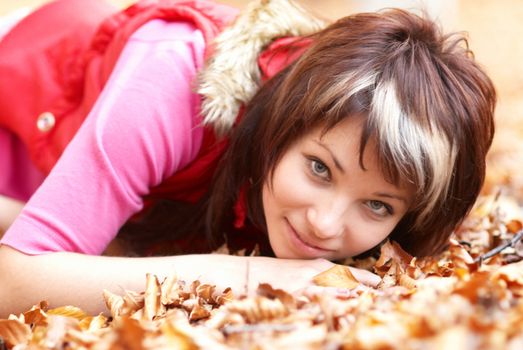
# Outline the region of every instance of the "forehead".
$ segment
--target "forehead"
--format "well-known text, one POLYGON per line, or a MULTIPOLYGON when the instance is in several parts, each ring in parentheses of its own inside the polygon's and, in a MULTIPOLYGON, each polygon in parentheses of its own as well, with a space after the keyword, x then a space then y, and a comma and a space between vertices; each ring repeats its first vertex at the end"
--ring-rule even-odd
POLYGON ((358 116, 351 116, 343 120, 330 128, 323 126, 312 131, 309 135, 309 139, 321 146, 327 148, 338 158, 340 162, 358 162, 359 166, 364 170, 371 169, 375 170, 379 168, 378 155, 378 150, 374 138, 368 139, 362 146, 362 139, 365 122, 365 118, 358 116))
MULTIPOLYGON (((360 153, 360 147, 365 120, 363 117, 357 116, 352 116, 344 119, 333 126, 321 125, 314 128, 304 135, 301 141, 312 142, 326 146, 343 158, 348 157, 352 157, 355 155, 359 157, 360 153)), ((374 140, 369 140, 368 145, 365 145, 364 153, 376 153, 377 147, 376 149, 374 140), (366 148, 372 148, 368 152, 366 148)))
POLYGON ((367 140, 362 139, 366 121, 365 116, 355 115, 345 118, 340 122, 329 128, 323 125, 314 128, 300 139, 301 142, 311 143, 330 150, 342 164, 345 163, 357 164, 360 169, 368 173, 378 174, 388 183, 402 189, 408 189, 415 187, 412 182, 405 178, 399 178, 394 182, 390 169, 394 170, 401 165, 390 163, 386 163, 387 158, 380 153, 378 145, 377 135, 373 134, 369 135, 367 140))

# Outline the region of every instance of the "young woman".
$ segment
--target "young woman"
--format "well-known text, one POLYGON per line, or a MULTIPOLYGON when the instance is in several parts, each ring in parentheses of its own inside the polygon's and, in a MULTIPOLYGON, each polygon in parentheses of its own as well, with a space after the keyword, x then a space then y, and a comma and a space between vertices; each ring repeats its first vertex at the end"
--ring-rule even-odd
MULTIPOLYGON (((0 41, 0 125, 13 141, 11 149, 25 151, 34 166, 34 178, 46 176, 34 194, 26 189, 28 203, 5 234, 0 249, 0 300, 11 301, 0 306, 0 314, 22 311, 43 298, 54 304, 73 304, 93 313, 103 310, 101 290, 140 289, 146 272, 162 276, 174 273, 187 280, 199 279, 222 287, 231 286, 238 293, 251 293, 260 281, 293 291, 310 285, 311 277, 331 266, 330 261, 366 252, 390 236, 413 254, 424 255, 441 251, 448 237, 474 203, 484 179, 486 153, 492 140, 495 93, 492 83, 472 57, 462 36, 444 36, 432 21, 401 10, 352 15, 321 29, 322 24, 288 1, 276 0, 255 4, 228 26, 236 13, 227 7, 207 2, 143 2, 119 13, 100 1, 62 0, 49 4, 22 20, 0 41), (161 252, 165 246, 186 254, 158 257, 116 257, 100 256, 119 231, 141 256, 161 252), (234 247, 261 245, 264 257, 244 257, 204 254, 225 240, 234 247)), ((376 276, 355 269, 355 276, 366 284, 376 284, 376 276)), ((3 172, 18 180, 15 162, 3 172)), ((23 185, 13 180, 11 189, 23 185)))

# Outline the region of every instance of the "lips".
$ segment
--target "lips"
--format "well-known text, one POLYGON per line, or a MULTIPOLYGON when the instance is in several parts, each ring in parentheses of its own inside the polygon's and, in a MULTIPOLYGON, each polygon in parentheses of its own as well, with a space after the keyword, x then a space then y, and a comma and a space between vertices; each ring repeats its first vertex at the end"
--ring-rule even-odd
POLYGON ((305 241, 302 237, 293 227, 286 218, 286 222, 289 229, 290 238, 292 243, 300 252, 304 253, 304 255, 312 257, 316 257, 323 256, 327 253, 332 253, 334 250, 323 248, 305 241))

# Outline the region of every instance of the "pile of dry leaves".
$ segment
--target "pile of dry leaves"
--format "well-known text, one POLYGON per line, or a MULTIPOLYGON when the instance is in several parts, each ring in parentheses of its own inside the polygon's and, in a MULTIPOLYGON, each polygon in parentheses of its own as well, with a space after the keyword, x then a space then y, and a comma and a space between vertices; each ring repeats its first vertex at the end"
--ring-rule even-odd
POLYGON ((73 306, 51 309, 43 302, 21 315, 12 315, 6 320, 0 320, 1 349, 159 349, 163 348, 186 349, 494 349, 523 349, 523 263, 518 263, 523 255, 520 243, 522 223, 519 207, 508 199, 499 195, 482 199, 452 239, 446 252, 437 258, 415 259, 393 243, 384 244, 379 260, 351 261, 354 266, 369 266, 382 277, 382 284, 376 289, 359 287, 347 267, 340 265, 317 276, 314 280, 318 285, 344 287, 351 291, 344 295, 291 295, 267 285, 259 285, 258 296, 247 298, 235 297, 230 290, 218 291, 212 286, 195 281, 186 283, 173 277, 160 281, 153 275, 146 276, 146 291, 139 293, 130 291, 121 296, 105 292, 104 296, 111 316, 92 316, 73 306))

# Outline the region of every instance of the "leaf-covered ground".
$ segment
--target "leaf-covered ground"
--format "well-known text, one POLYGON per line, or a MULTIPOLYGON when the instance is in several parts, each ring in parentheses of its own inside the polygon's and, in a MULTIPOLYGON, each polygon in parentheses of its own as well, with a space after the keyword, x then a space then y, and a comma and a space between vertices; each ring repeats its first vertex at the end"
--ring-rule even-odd
POLYGON ((523 263, 518 263, 523 253, 518 233, 523 225, 514 215, 519 215, 519 207, 508 198, 498 195, 483 198, 450 242, 448 250, 438 257, 417 259, 410 256, 394 243, 384 244, 379 260, 349 261, 356 266, 370 268, 382 277, 382 284, 375 289, 358 286, 344 266, 340 265, 315 277, 316 284, 347 288, 347 294, 291 295, 267 285, 260 285, 257 296, 248 298, 234 296, 230 290, 221 291, 198 281, 182 282, 173 276, 160 282, 153 274, 145 276, 145 291, 129 291, 121 295, 103 292, 108 308, 107 315, 88 315, 72 305, 50 310, 44 301, 21 315, 12 315, 6 320, 0 320, 0 335, 3 339, 2 347, 18 349, 206 349, 523 349, 523 263))

